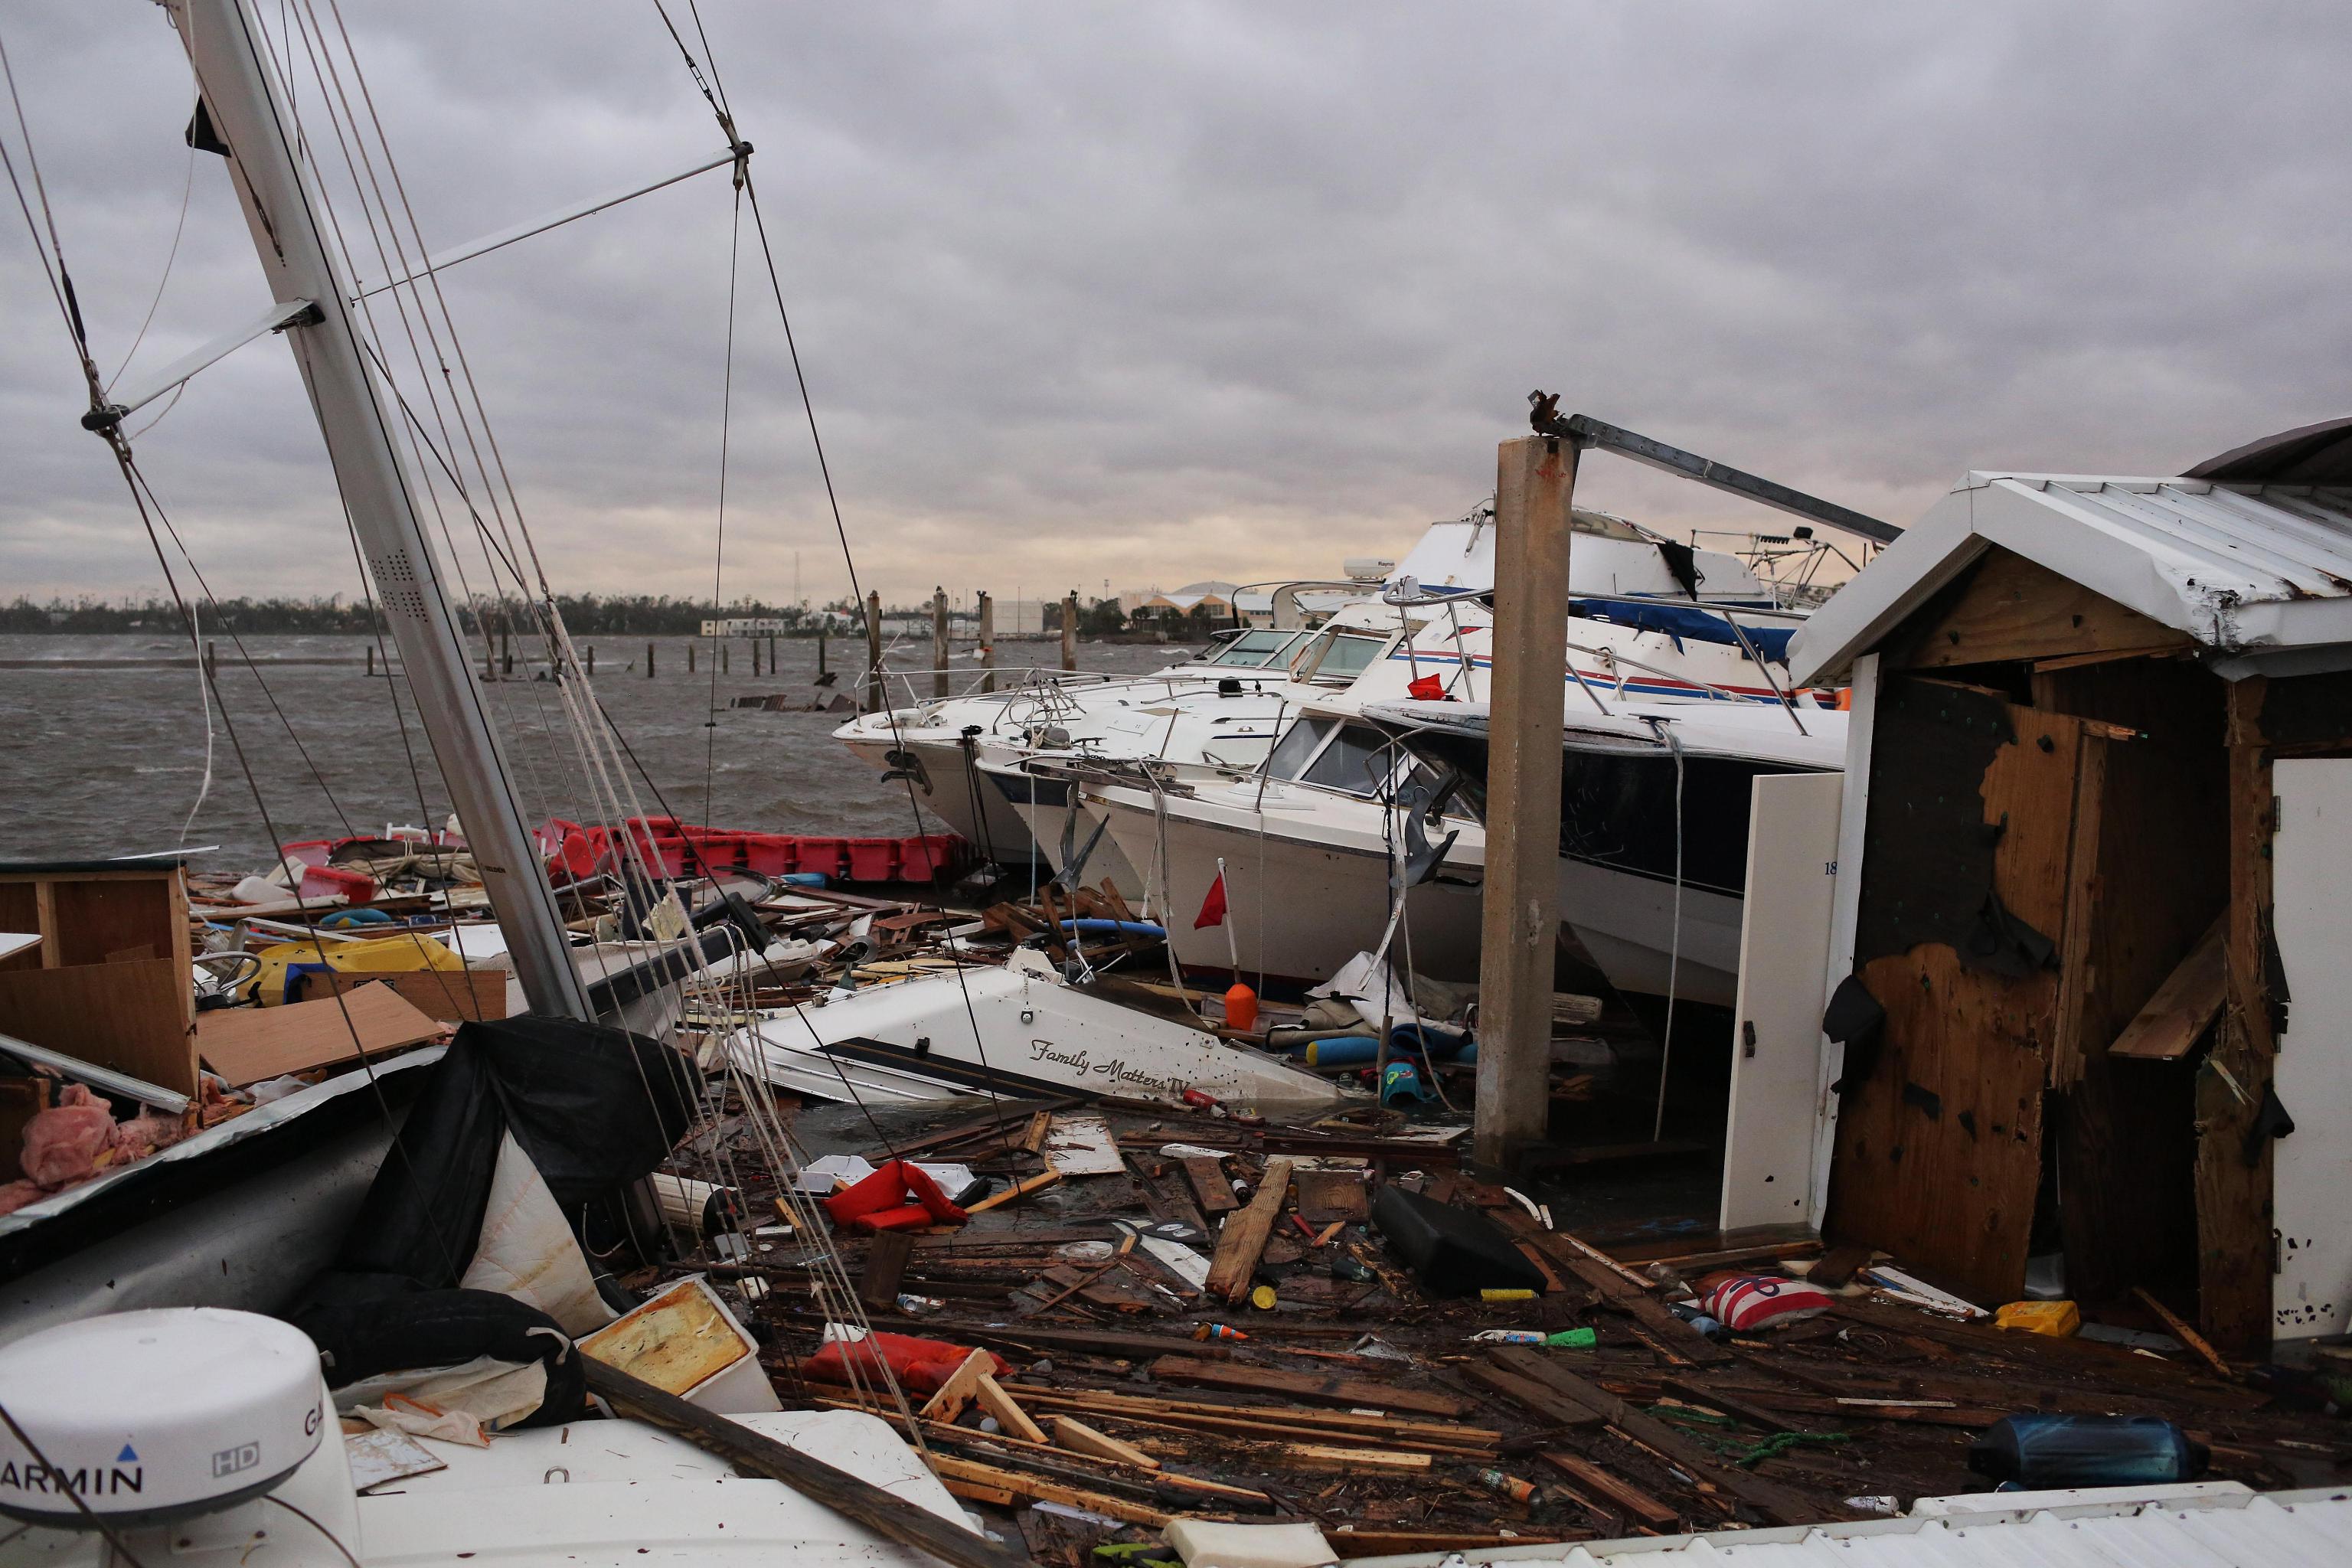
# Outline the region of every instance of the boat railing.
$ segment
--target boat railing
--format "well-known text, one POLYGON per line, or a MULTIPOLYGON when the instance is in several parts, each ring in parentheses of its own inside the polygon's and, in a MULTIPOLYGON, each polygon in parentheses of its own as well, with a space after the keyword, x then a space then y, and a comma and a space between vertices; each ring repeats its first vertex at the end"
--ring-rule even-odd
MULTIPOLYGON (((1805 614, 1759 606, 1718 605, 1695 599, 1670 599, 1655 596, 1571 593, 1571 602, 1691 611, 1721 620, 1748 660, 1752 662, 1800 734, 1809 734, 1792 695, 1779 683, 1747 627, 1743 627, 1735 612, 1758 620, 1804 623, 1805 614)), ((1569 648, 1601 659, 1609 668, 1622 665, 1667 679, 1696 687, 1719 700, 1746 701, 1753 699, 1700 678, 1686 670, 1668 670, 1633 658, 1614 648, 1586 646, 1570 641, 1569 648)), ((1611 711, 1570 660, 1568 668, 1586 695, 1605 716, 1611 711)))

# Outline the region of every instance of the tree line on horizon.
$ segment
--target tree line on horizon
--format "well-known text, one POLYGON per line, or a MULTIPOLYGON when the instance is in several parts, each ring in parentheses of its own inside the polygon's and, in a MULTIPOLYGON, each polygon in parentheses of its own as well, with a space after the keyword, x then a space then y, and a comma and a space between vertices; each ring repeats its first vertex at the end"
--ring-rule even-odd
MULTIPOLYGON (((786 636, 849 635, 863 626, 861 607, 844 601, 815 607, 742 600, 714 610, 709 602, 667 596, 586 595, 558 595, 555 600, 564 623, 574 635, 698 636, 706 618, 761 618, 781 622, 786 636)), ((145 631, 181 634, 185 630, 176 604, 152 595, 110 601, 92 595, 39 603, 22 595, 0 606, 0 633, 103 635, 145 631)), ((253 635, 364 635, 377 630, 380 618, 369 602, 336 596, 240 598, 205 604, 200 616, 205 626, 253 635)), ((489 631, 519 631, 530 623, 521 604, 503 600, 484 607, 470 603, 455 605, 463 631, 478 635, 487 618, 489 631)), ((1103 599, 1081 611, 1081 633, 1108 636, 1124 629, 1128 618, 1116 600, 1103 599)), ((885 605, 886 617, 929 614, 928 601, 912 605, 885 605)), ((1045 606, 1046 629, 1058 629, 1061 605, 1050 600, 1045 606)))

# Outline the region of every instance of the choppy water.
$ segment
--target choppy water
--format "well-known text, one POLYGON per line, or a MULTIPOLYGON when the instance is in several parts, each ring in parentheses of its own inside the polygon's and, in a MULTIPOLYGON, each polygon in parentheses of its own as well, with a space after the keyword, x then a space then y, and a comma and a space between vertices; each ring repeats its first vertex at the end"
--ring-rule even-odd
MULTIPOLYGON (((646 638, 598 637, 596 693, 670 809, 685 818, 769 832, 910 833, 908 803, 830 737, 839 717, 726 708, 733 695, 812 692, 817 652, 814 641, 778 641, 780 673, 751 676, 748 644, 738 641, 713 692, 708 664, 687 674, 687 638, 656 638, 656 678, 643 675, 646 638)), ((0 860, 112 856, 175 847, 205 774, 205 725, 197 669, 163 668, 0 669, 0 860)), ((262 680, 230 663, 231 646, 221 638, 219 687, 271 820, 288 842, 446 816, 447 798, 402 689, 414 776, 394 710, 394 681, 366 679, 360 665, 269 668, 262 680)), ((509 760, 534 816, 585 814, 560 705, 547 686, 516 679, 488 688, 509 760)), ((265 867, 272 858, 269 837, 226 732, 215 715, 212 785, 184 842, 223 847, 197 863, 219 868, 265 867)), ((187 656, 187 643, 163 634, 97 637, 0 636, 0 659, 159 659, 187 656)), ((253 658, 364 658, 363 637, 282 636, 247 638, 253 658)), ((1085 670, 1142 673, 1180 657, 1178 648, 1081 643, 1078 661, 1085 670)), ((1003 643, 1000 667, 1055 660, 1054 643, 1003 643)), ((857 652, 838 640, 829 647, 836 670, 857 652)), ((661 811, 644 778, 635 781, 647 811, 661 811)), ((921 668, 929 646, 893 663, 921 668)))

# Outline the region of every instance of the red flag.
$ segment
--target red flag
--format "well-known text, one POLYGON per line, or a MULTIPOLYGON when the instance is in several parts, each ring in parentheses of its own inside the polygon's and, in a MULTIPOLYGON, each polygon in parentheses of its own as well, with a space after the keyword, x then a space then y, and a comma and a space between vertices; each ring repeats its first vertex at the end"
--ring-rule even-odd
POLYGON ((1423 700, 1440 700, 1446 697, 1442 678, 1433 674, 1420 677, 1411 681, 1408 686, 1408 694, 1412 699, 1423 700))
POLYGON ((1223 877, 1221 870, 1209 890, 1194 923, 1195 930, 1222 925, 1225 920, 1227 905, 1223 877))

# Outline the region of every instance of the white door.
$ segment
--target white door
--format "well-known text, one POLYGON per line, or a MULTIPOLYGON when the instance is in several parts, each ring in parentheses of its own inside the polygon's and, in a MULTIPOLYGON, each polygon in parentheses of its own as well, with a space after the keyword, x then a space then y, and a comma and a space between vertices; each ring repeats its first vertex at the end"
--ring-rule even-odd
POLYGON ((1820 1027, 1835 878, 1843 777, 1835 773, 1759 776, 1754 781, 1738 972, 1720 1226, 1727 1231, 1755 1226, 1808 1224, 1816 1142, 1815 1112, 1823 1045, 1820 1027))
POLYGON ((2352 1226, 2345 1223, 2345 1195, 2352 1190, 2352 760, 2279 760, 2272 772, 2280 816, 2273 854, 2275 931, 2290 997, 2288 1023, 2274 1066, 2274 1089, 2296 1129, 2274 1144, 2274 1196, 2279 1269, 2273 1279, 2274 1337, 2290 1340, 2345 1332, 2352 1324, 2352 1226))

